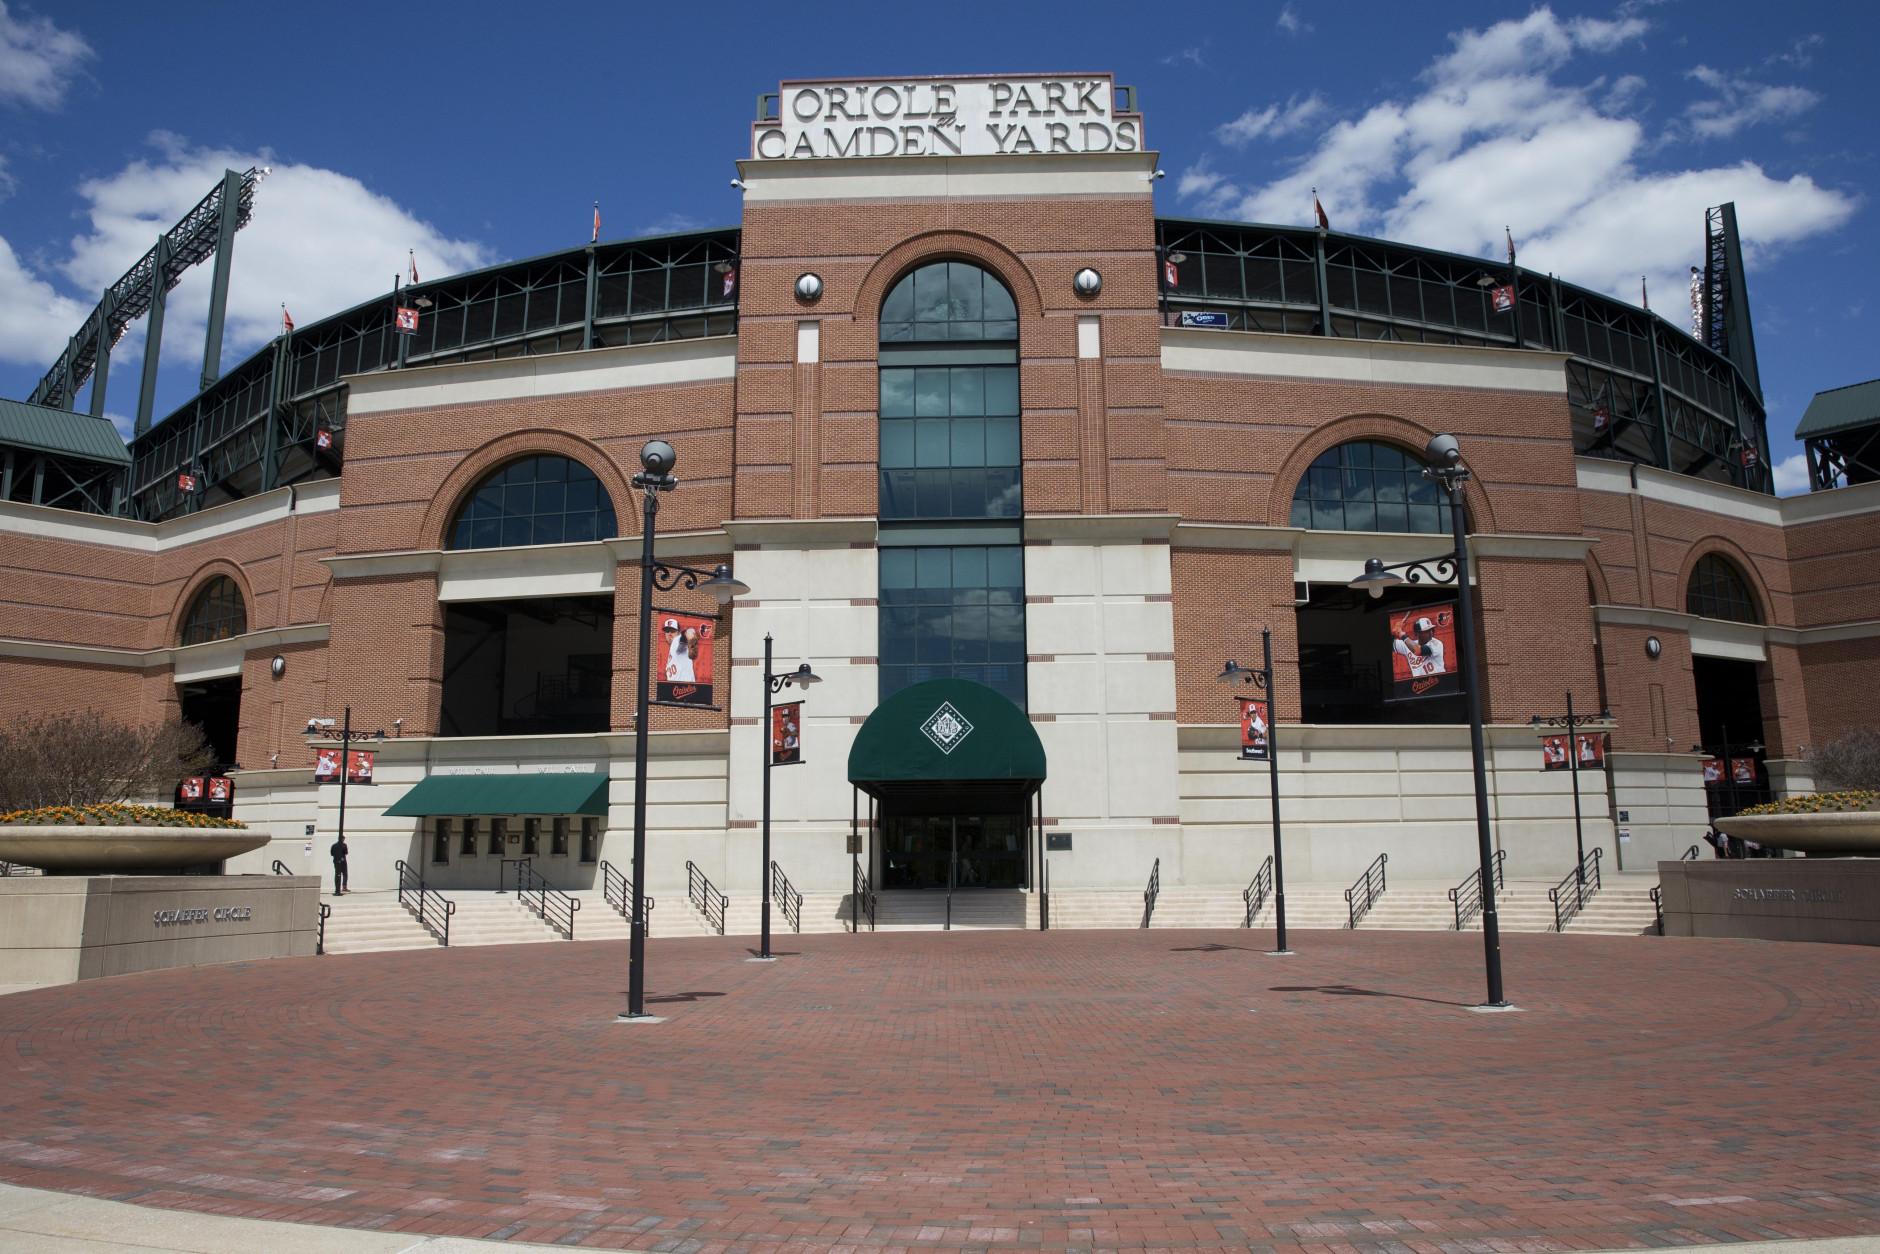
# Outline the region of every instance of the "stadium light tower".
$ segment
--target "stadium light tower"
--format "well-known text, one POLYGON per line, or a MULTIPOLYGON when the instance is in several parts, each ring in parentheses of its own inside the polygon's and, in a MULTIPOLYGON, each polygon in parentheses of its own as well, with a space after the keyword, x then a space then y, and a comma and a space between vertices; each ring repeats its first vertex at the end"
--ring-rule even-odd
POLYGON ((1487 1000, 1479 1009, 1496 1011, 1514 1009, 1504 998, 1492 865, 1492 846, 1485 764, 1484 735, 1479 684, 1477 680, 1473 596, 1470 585, 1462 498, 1463 486, 1472 475, 1462 461, 1459 443, 1452 434, 1437 434, 1427 443, 1425 476, 1443 487, 1451 507, 1453 550, 1448 554, 1387 565, 1375 557, 1366 560, 1364 572, 1348 585, 1380 598, 1385 588, 1410 583, 1455 581, 1458 589, 1459 645, 1456 671, 1467 696, 1475 793, 1486 974, 1487 1000))

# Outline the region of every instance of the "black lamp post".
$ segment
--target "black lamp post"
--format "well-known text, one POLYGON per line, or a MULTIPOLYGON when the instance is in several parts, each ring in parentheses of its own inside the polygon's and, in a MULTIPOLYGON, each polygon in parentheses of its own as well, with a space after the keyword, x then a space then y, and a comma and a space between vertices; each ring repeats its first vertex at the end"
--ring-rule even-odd
POLYGON ((1387 565, 1377 558, 1366 559, 1364 573, 1348 585, 1380 598, 1385 587, 1426 582, 1446 583, 1453 579, 1458 589, 1460 628, 1457 673, 1467 695, 1475 792, 1487 991, 1486 1009, 1510 1008, 1503 994, 1498 921, 1492 871, 1492 840, 1490 827, 1481 700, 1476 674, 1473 596, 1470 584, 1461 489, 1471 476, 1461 460, 1460 446, 1453 435, 1437 434, 1427 444, 1424 476, 1442 485, 1451 506, 1453 549, 1449 554, 1387 565), (1405 570, 1403 577, 1391 572, 1405 570))
POLYGON ((1594 725, 1608 726, 1613 722, 1609 710, 1602 709, 1598 715, 1578 715, 1574 714, 1572 692, 1565 693, 1567 713, 1564 717, 1534 715, 1530 721, 1532 726, 1539 728, 1564 728, 1567 732, 1568 749, 1574 805, 1577 859, 1576 864, 1576 881, 1583 886, 1585 881, 1584 866, 1586 855, 1584 847, 1581 800, 1578 784, 1578 765, 1579 759, 1578 728, 1594 725))
POLYGON ((341 746, 339 767, 340 799, 338 819, 337 843, 344 844, 344 828, 349 770, 349 744, 371 740, 382 740, 386 736, 382 729, 369 734, 363 731, 354 733, 350 727, 350 706, 345 707, 343 725, 337 733, 332 730, 333 719, 310 718, 303 736, 310 745, 322 740, 338 740, 341 746))
POLYGON ((677 453, 667 441, 653 440, 644 445, 640 455, 643 471, 632 478, 632 486, 643 491, 642 553, 638 624, 639 632, 635 735, 634 827, 632 861, 632 906, 628 1011, 620 1018, 628 1020, 644 1018, 646 928, 644 886, 648 756, 649 708, 652 703, 691 709, 711 708, 673 702, 653 702, 650 693, 652 595, 655 590, 669 591, 676 587, 710 590, 721 606, 750 589, 721 564, 713 571, 659 562, 654 555, 659 492, 676 490, 679 482, 673 474, 677 453))
POLYGON ((760 730, 764 764, 762 789, 761 940, 759 960, 774 960, 770 950, 771 925, 771 903, 775 888, 773 866, 771 859, 771 793, 770 770, 774 763, 770 740, 772 695, 795 683, 806 691, 810 685, 821 681, 805 661, 795 671, 780 675, 772 674, 773 642, 770 634, 766 632, 764 664, 764 712, 760 730))
POLYGON ((1256 671, 1239 667, 1235 661, 1229 660, 1216 681, 1225 684, 1250 684, 1268 696, 1267 752, 1271 806, 1276 936, 1275 955, 1287 955, 1291 953, 1287 945, 1283 866, 1283 852, 1277 759, 1277 715, 1273 700, 1273 681, 1270 630, 1263 628, 1263 669, 1256 671))

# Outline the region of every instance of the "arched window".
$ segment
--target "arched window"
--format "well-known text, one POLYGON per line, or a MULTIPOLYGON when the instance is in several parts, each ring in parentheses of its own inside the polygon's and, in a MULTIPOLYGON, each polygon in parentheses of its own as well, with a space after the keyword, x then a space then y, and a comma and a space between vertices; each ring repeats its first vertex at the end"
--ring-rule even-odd
POLYGON ((1425 465, 1421 458, 1396 446, 1374 441, 1352 441, 1325 451, 1312 462, 1296 486, 1291 509, 1291 526, 1319 530, 1425 533, 1447 535, 1452 531, 1450 508, 1445 492, 1421 473, 1425 465))
POLYGON ((226 639, 246 633, 245 605, 237 584, 229 576, 216 576, 203 586, 192 603, 179 634, 179 644, 185 646, 226 639))
POLYGON ((1752 624, 1760 622, 1754 598, 1747 581, 1734 564, 1720 554, 1712 552, 1702 556, 1693 569, 1687 587, 1686 609, 1688 613, 1703 617, 1752 624))
POLYGON ((1017 312, 1012 296, 999 279, 972 263, 943 261, 921 266, 898 281, 883 303, 880 319, 880 342, 1017 340, 1017 312))
POLYGON ((509 462, 479 483, 457 516, 450 533, 450 549, 470 549, 581 542, 615 538, 618 530, 612 501, 592 471, 579 462, 561 456, 540 455, 509 462))

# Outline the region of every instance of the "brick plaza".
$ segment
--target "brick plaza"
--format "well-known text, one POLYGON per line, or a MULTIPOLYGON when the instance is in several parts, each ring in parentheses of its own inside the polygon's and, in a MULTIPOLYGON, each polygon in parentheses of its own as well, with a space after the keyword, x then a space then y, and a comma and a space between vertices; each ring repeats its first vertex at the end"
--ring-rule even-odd
POLYGON ((665 1023, 624 1026, 625 942, 386 953, 161 972, 17 994, 0 1001, 8 1074, 0 1105, 0 1180, 159 1207, 392 1231, 657 1250, 1128 1248, 1444 1251, 1601 1249, 1880 1233, 1880 1097, 1874 1036, 1880 955, 1867 948, 1544 935, 1505 937, 1509 992, 1523 1013, 1482 1015, 1479 935, 1295 932, 1296 957, 1269 957, 1270 931, 784 935, 777 964, 751 963, 745 941, 715 938, 652 941, 648 1001, 665 1023))

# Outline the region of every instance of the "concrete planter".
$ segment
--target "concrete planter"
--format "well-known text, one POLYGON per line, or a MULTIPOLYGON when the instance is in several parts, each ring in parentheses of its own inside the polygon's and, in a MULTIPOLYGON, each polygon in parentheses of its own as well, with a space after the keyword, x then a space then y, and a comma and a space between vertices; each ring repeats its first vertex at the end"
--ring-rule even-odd
POLYGON ((35 867, 53 875, 79 875, 174 872, 194 865, 223 860, 267 845, 270 837, 263 830, 147 826, 121 827, 66 825, 27 826, 0 826, 0 860, 35 867))
POLYGON ((1739 815, 1716 820, 1715 828, 1727 835, 1764 846, 1803 853, 1813 856, 1880 856, 1880 811, 1825 811, 1820 813, 1739 815))

